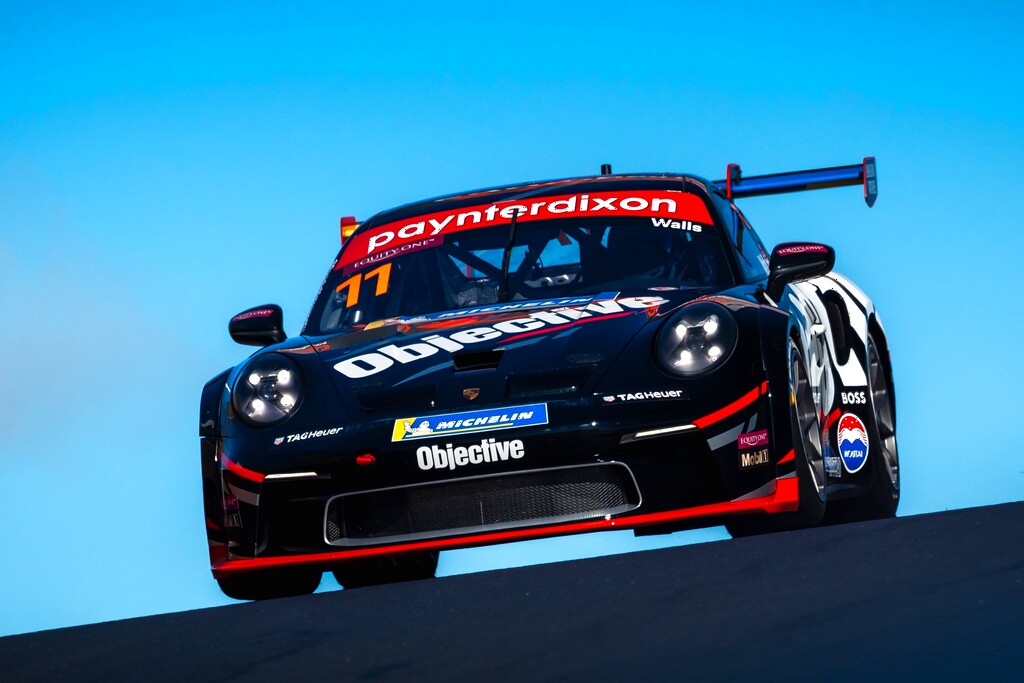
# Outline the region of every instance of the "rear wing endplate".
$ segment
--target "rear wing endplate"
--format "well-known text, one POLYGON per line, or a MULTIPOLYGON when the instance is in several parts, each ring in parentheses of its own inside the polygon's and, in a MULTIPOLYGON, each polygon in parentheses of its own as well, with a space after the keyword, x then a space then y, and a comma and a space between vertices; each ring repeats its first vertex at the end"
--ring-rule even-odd
POLYGON ((754 196, 769 195, 855 185, 862 185, 865 201, 869 207, 873 206, 877 197, 877 182, 875 157, 867 157, 859 164, 748 177, 743 177, 739 164, 728 164, 726 179, 713 183, 726 192, 727 198, 732 199, 754 196))

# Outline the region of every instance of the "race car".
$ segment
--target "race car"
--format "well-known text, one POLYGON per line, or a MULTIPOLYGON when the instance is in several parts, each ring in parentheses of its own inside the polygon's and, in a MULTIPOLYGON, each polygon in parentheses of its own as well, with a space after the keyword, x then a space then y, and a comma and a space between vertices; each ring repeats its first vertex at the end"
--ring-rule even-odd
POLYGON ((751 177, 732 164, 721 182, 675 173, 598 175, 510 185, 440 197, 381 212, 362 223, 342 218, 342 245, 299 336, 287 338, 280 306, 256 306, 229 320, 233 340, 261 348, 208 383, 201 394, 200 427, 204 504, 212 571, 224 594, 240 600, 312 593, 329 570, 344 588, 434 576, 440 550, 612 529, 648 534, 724 524, 733 536, 895 515, 900 495, 894 388, 887 337, 873 304, 850 280, 833 272, 834 249, 816 242, 780 243, 769 253, 735 202, 737 198, 859 184, 870 207, 878 193, 874 158, 858 164, 751 177))

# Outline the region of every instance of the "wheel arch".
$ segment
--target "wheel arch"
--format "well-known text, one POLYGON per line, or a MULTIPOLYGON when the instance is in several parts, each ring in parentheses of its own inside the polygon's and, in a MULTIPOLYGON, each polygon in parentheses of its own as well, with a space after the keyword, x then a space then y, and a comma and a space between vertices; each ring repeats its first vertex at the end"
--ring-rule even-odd
POLYGON ((201 395, 199 416, 200 456, 205 523, 211 566, 226 558, 228 541, 223 502, 223 492, 220 468, 217 455, 220 432, 220 411, 225 382, 231 370, 226 370, 207 383, 204 387, 201 395))
POLYGON ((898 422, 897 399, 897 395, 892 368, 890 349, 886 334, 876 313, 872 312, 868 320, 868 332, 877 345, 889 386, 889 391, 891 395, 893 416, 893 425, 895 429, 898 422))
POLYGON ((779 449, 778 458, 794 448, 791 431, 789 427, 789 390, 788 345, 791 340, 795 343, 806 363, 798 320, 790 311, 779 308, 762 307, 759 318, 762 359, 772 398, 770 410, 773 442, 779 449))

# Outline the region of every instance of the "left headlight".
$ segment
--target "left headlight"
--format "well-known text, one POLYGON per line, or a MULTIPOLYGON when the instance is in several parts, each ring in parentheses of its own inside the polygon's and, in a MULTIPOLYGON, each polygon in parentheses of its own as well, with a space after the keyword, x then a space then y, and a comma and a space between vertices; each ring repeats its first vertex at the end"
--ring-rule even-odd
POLYGON ((667 321, 658 336, 656 352, 664 367, 672 373, 689 377, 707 372, 723 364, 735 349, 738 336, 737 325, 731 313, 722 305, 710 302, 701 302, 685 306, 667 321))
POLYGON ((301 400, 303 388, 302 376, 298 367, 292 360, 277 354, 264 354, 250 361, 239 374, 235 381, 232 394, 235 411, 247 422, 256 426, 264 426, 282 421, 296 411, 301 400))

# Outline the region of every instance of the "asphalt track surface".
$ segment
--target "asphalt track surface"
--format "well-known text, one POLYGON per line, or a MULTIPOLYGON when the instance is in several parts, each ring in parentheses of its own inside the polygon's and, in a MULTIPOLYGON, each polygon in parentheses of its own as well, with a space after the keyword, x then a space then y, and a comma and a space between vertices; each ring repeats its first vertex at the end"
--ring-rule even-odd
POLYGON ((1024 680, 1024 502, 674 548, 201 610, 0 638, 0 680, 212 680, 518 681, 522 680, 621 681, 919 681, 1024 680))

